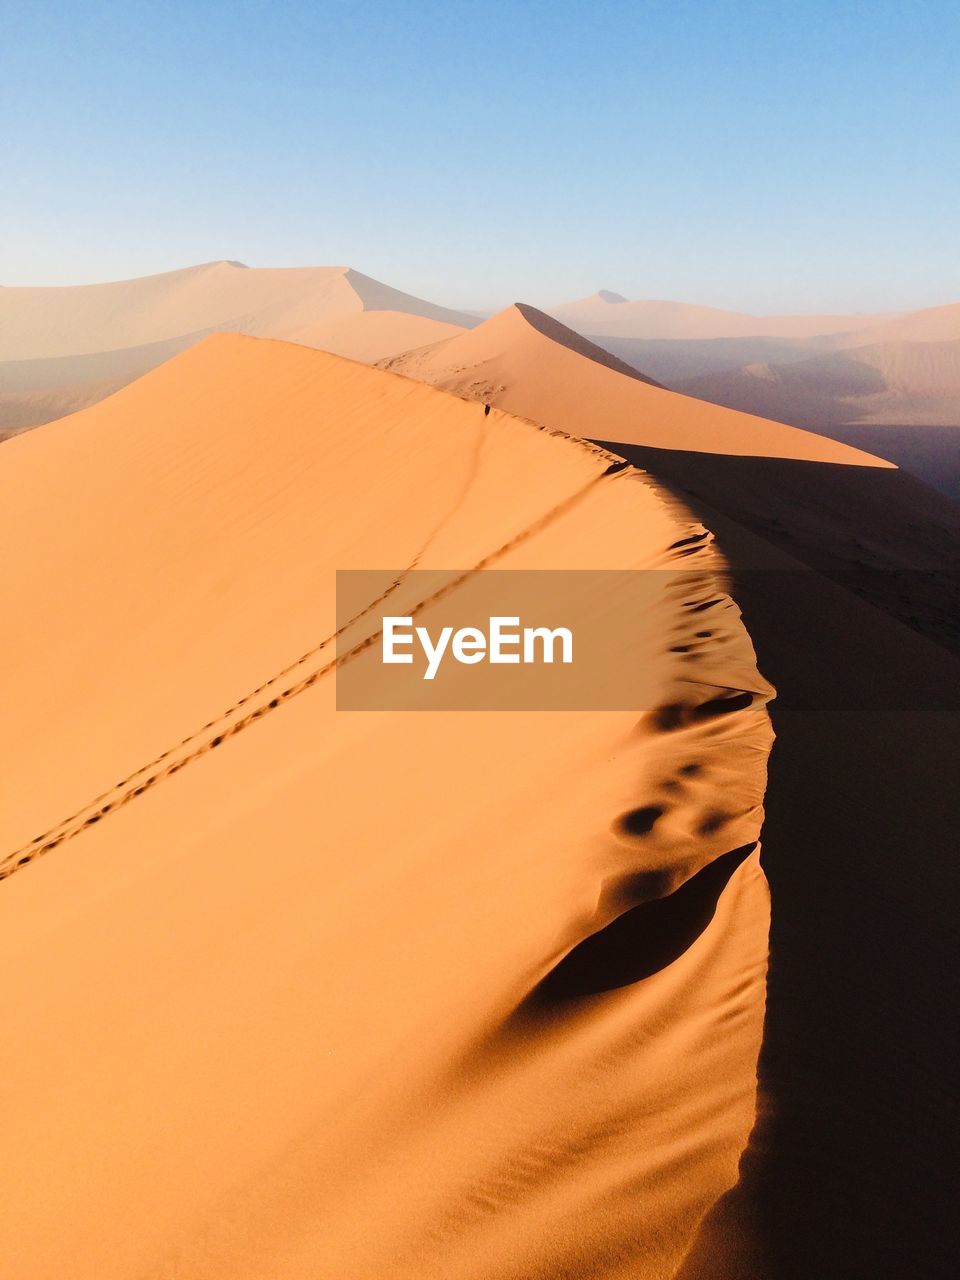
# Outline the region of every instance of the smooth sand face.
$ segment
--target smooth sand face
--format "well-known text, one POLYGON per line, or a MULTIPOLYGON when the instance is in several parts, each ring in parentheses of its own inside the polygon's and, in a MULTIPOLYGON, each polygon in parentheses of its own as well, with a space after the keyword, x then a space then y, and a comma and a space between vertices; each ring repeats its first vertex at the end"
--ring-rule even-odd
POLYGON ((631 371, 610 367, 615 358, 596 351, 580 337, 534 309, 517 304, 473 330, 422 351, 414 351, 386 362, 383 366, 474 399, 478 399, 581 437, 663 448, 766 457, 784 457, 887 468, 891 464, 843 444, 798 429, 696 400, 652 385, 631 371))
POLYGON ((639 472, 606 473, 609 455, 414 382, 293 345, 222 336, 207 340, 96 407, 5 444, 0 462, 8 624, 0 641, 11 696, 2 725, 4 872, 40 852, 0 884, 0 955, 12 980, 4 984, 2 1252, 11 1274, 38 1280, 445 1277, 670 1276, 681 1262, 703 1214, 730 1184, 753 1120, 766 961, 767 893, 756 852, 770 733, 763 682, 737 610, 722 589, 718 552, 691 517, 639 472), (490 559, 500 567, 684 568, 696 581, 681 600, 666 573, 641 662, 649 669, 650 705, 622 713, 336 713, 331 662, 336 567, 469 567, 490 559), (629 975, 617 948, 590 967, 611 989, 578 1001, 562 985, 578 947, 617 918, 628 932, 629 975), (635 809, 659 811, 645 834, 622 824, 635 809), (714 698, 747 691, 727 714, 707 713, 714 698))

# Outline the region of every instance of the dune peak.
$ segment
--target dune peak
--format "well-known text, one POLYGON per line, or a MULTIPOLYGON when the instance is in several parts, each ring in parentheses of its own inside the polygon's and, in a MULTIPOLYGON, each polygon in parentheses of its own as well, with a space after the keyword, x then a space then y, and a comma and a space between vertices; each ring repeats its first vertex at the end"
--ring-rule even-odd
POLYGON ((892 465, 862 451, 803 430, 672 392, 555 318, 519 301, 468 332, 381 362, 382 367, 440 387, 468 399, 480 400, 566 433, 588 439, 686 451, 765 457, 783 457, 875 467, 892 465))
POLYGON ((506 310, 515 312, 527 324, 545 337, 577 354, 624 375, 653 386, 661 386, 641 372, 546 313, 528 304, 518 302, 506 310))

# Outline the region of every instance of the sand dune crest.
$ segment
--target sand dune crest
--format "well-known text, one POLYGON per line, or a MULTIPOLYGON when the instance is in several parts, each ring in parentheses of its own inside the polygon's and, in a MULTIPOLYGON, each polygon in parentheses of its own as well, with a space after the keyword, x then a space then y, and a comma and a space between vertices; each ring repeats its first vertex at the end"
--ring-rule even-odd
MULTIPOLYGON (((6 760, 3 852, 31 846, 41 832, 70 832, 0 885, 0 954, 17 979, 3 994, 5 1139, 3 1252, 13 1272, 36 1280, 138 1277, 483 1277, 590 1275, 667 1277, 680 1264, 703 1213, 732 1182, 753 1118, 766 956, 767 893, 756 855, 770 733, 763 682, 709 533, 654 483, 597 449, 411 381, 291 344, 220 335, 206 340, 94 408, 7 443, 0 458, 8 601, 17 620, 0 641, 14 696, 2 729, 6 760), (409 567, 462 567, 467 576, 493 561, 503 568, 649 568, 648 704, 623 713, 337 713, 330 659, 334 568, 397 566, 396 601, 414 604, 409 567), (573 978, 582 946, 605 950, 587 992, 573 978), (631 934, 649 939, 643 968, 629 967, 631 934)), ((351 620, 350 661, 373 662, 369 613, 351 620)))
POLYGON ((766 457, 790 457, 885 468, 891 464, 845 445, 781 424, 715 406, 663 389, 567 328, 529 307, 516 304, 474 329, 435 345, 381 362, 381 366, 550 425, 581 437, 666 448, 766 457))

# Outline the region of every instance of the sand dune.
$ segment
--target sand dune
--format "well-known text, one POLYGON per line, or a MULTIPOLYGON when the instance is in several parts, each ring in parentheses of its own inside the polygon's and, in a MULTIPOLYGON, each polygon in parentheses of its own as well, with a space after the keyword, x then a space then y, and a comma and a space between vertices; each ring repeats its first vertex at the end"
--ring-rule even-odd
MULTIPOLYGON (((609 447, 671 486, 722 540, 762 667, 774 674, 779 692, 771 712, 778 735, 767 794, 764 857, 773 891, 772 969, 761 1066, 761 1105, 736 1186, 704 1220, 676 1280, 809 1280, 810 1276, 951 1277, 956 1270, 957 1234, 953 1191, 941 1175, 954 1141, 942 1118, 952 1104, 956 1058, 950 1034, 956 997, 955 903, 959 887, 955 854, 960 798, 950 773, 960 748, 960 508, 898 470, 783 457, 745 457, 727 449, 719 432, 713 450, 665 449, 611 442, 609 447)), ((550 426, 557 402, 549 396, 526 411, 550 426)), ((588 416, 594 397, 587 379, 580 409, 588 416)))
POLYGON ((88 407, 206 336, 205 331, 134 347, 69 356, 4 361, 0 365, 0 432, 11 432, 46 423, 88 407))
POLYGON ((877 324, 872 324, 863 329, 836 335, 830 340, 838 348, 857 347, 879 344, 912 342, 935 343, 960 340, 960 302, 942 306, 923 309, 888 318, 877 324))
POLYGON ((362 360, 373 360, 446 337, 476 323, 476 319, 415 298, 347 268, 254 269, 223 261, 140 279, 65 288, 7 288, 0 290, 0 429, 40 424, 72 411, 135 378, 212 332, 223 331, 288 339, 362 360))
POLYGON ((385 361, 384 367, 536 420, 578 436, 667 448, 756 456, 791 457, 878 467, 891 465, 842 444, 774 422, 720 408, 662 389, 559 323, 528 306, 518 303, 471 331, 435 345, 385 361))
MULTIPOLYGON (((722 560, 700 524, 639 471, 616 469, 603 451, 411 381, 294 345, 219 335, 202 342, 95 407, 5 444, 0 460, 8 624, 0 642, 10 693, 2 724, 4 780, 0 950, 9 980, 3 987, 3 1255, 10 1274, 35 1280, 364 1278, 670 1277, 682 1262, 704 1213, 732 1183, 753 1120, 766 958, 767 893, 756 850, 770 733, 764 683, 737 610, 721 586, 722 560), (680 571, 649 574, 648 704, 625 713, 336 713, 333 694, 334 568, 491 565, 507 568, 639 568, 680 571), (585 947, 595 995, 577 985, 585 947)), ((350 662, 373 662, 363 615, 348 629, 350 662)), ((416 606, 409 577, 399 575, 395 601, 416 606)), ((657 389, 597 365, 645 394, 657 389)))
POLYGON ((75 385, 67 385, 51 390, 42 390, 13 393, 0 392, 0 442, 20 432, 78 411, 98 402, 127 383, 127 378, 116 380, 107 379, 75 385))
POLYGON ((592 336, 638 339, 708 339, 741 337, 802 338, 831 333, 858 332, 890 318, 884 315, 755 316, 738 312, 691 304, 667 301, 630 301, 617 294, 602 290, 589 297, 552 308, 550 314, 577 331, 592 336))
POLYGON ((849 423, 876 423, 932 425, 960 425, 960 340, 940 342, 890 342, 820 355, 793 364, 759 364, 678 383, 678 390, 740 411, 759 414, 797 425, 812 427, 849 423))
POLYGON ((748 337, 695 339, 649 339, 627 338, 611 335, 592 335, 595 342, 633 368, 644 371, 663 384, 675 389, 691 378, 721 373, 759 363, 792 363, 820 353, 827 341, 823 338, 794 338, 748 337))
POLYGON ((553 314, 632 367, 652 376, 667 387, 720 404, 812 429, 852 422, 937 425, 958 423, 956 350, 960 335, 960 305, 951 305, 892 316, 814 317, 753 317, 678 304, 628 303, 614 295, 601 294, 556 310, 553 314))
POLYGON ((918 431, 917 425, 877 424, 833 424, 823 432, 833 438, 890 460, 901 469, 936 490, 956 500, 960 499, 960 430, 955 426, 939 426, 926 424, 918 431))
POLYGON ((388 310, 375 310, 341 315, 307 324, 282 336, 287 340, 368 363, 373 363, 411 349, 456 336, 464 330, 460 325, 422 316, 388 310))
POLYGON ((253 269, 234 262, 220 261, 149 277, 102 284, 57 288, 6 288, 0 291, 0 360, 21 360, 78 355, 133 347, 221 329, 271 336, 336 315, 371 310, 392 310, 465 327, 470 318, 397 291, 346 267, 253 269))

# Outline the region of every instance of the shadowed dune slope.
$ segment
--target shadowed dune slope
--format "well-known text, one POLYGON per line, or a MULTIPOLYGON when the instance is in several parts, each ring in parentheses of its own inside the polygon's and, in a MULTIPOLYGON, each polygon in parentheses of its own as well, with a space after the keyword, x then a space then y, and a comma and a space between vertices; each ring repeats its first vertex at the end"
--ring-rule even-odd
POLYGON ((476 323, 476 319, 426 302, 344 267, 294 268, 247 268, 238 263, 222 261, 144 278, 93 285, 56 288, 7 288, 0 290, 0 429, 40 424, 72 411, 129 381, 212 332, 223 331, 287 339, 359 359, 373 360, 449 336, 476 323))
MULTIPOLYGON (((0 950, 4 966, 1 1119, 4 1134, 2 1252, 10 1274, 40 1280, 307 1278, 485 1280, 672 1276, 710 1206, 732 1184, 753 1120, 766 965, 767 895, 757 845, 770 734, 764 683, 710 537, 674 498, 597 448, 377 370, 291 344, 222 335, 205 340, 95 407, 9 442, 0 454, 6 626, 0 653, 10 692, 2 724, 3 779, 0 950), (473 568, 646 568, 651 620, 640 663, 649 695, 628 713, 337 713, 332 664, 335 569, 395 567, 397 609, 419 610, 411 567, 473 568)), ((370 618, 359 614, 344 632, 349 662, 375 663, 370 618)))
POLYGON ((517 303, 471 331, 435 345, 381 362, 382 366, 474 399, 479 399, 574 434, 655 447, 758 456, 791 457, 878 467, 893 465, 842 444, 781 424, 715 406, 660 388, 560 324, 532 308, 517 303))
MULTIPOLYGON (((707 1216, 678 1275, 679 1280, 810 1280, 811 1276, 950 1277, 955 1273, 958 1242, 953 1187, 941 1172, 956 1155, 955 1129, 943 1120, 954 1108, 953 1008, 957 997, 956 909, 960 889, 955 852, 960 796, 950 777, 960 746, 960 507, 896 470, 815 462, 798 457, 743 457, 717 445, 716 452, 626 446, 607 437, 610 448, 671 486, 722 539, 762 666, 773 674, 779 692, 771 713, 779 735, 772 759, 763 853, 775 900, 770 994, 761 1065, 761 1107, 736 1187, 707 1216)), ((530 398, 526 412, 551 426, 554 400, 530 398)))
MULTIPOLYGON (((762 1058, 760 1114, 734 1190, 709 1213, 678 1276, 685 1280, 809 1280, 813 1276, 953 1276, 958 1246, 953 1188, 941 1171, 957 1156, 955 1128, 943 1121, 954 1109, 953 1009, 957 998, 956 912, 960 888, 955 852, 960 796, 951 775, 960 745, 960 507, 898 470, 782 458, 610 444, 610 448, 670 486, 720 538, 762 667, 779 688, 771 713, 778 733, 767 796, 763 862, 771 881, 774 905, 770 992, 762 1058)), ((550 401, 526 411, 551 426, 550 401)))
POLYGON ((126 384, 127 378, 117 380, 107 379, 74 385, 68 385, 52 390, 40 390, 16 393, 0 393, 0 442, 20 432, 81 410, 103 399, 126 384))
POLYGON ((761 665, 777 684, 771 712, 777 735, 765 805, 763 861, 774 900, 768 1001, 761 1066, 761 1116, 741 1166, 741 1182, 709 1215, 680 1280, 800 1280, 835 1276, 895 1280, 911 1274, 953 1280, 960 1243, 953 1181, 943 1173, 956 1165, 954 1013, 958 998, 957 915, 960 879, 956 850, 960 796, 954 777, 960 749, 960 508, 903 473, 623 448, 623 455, 671 485, 720 538, 761 665))
POLYGON ((956 426, 925 425, 919 430, 917 424, 900 425, 892 424, 833 424, 823 430, 833 438, 890 460, 903 470, 956 502, 960 501, 960 429, 956 426))

